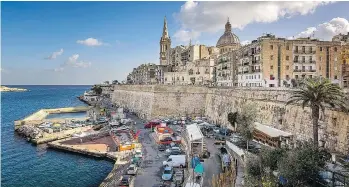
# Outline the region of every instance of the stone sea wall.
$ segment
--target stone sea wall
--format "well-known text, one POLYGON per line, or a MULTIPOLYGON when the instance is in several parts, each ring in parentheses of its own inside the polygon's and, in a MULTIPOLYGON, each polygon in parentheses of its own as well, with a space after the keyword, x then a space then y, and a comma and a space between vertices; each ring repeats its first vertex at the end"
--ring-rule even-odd
MULTIPOLYGON (((289 97, 289 90, 274 88, 276 89, 256 88, 252 89, 244 88, 211 88, 205 87, 183 86, 151 85, 117 85, 114 90, 113 101, 117 104, 125 107, 135 112, 146 119, 168 116, 198 115, 204 115, 214 122, 225 125, 229 125, 226 117, 229 112, 239 111, 244 104, 253 104, 256 108, 258 112, 256 117, 256 121, 291 133, 298 139, 304 140, 312 138, 312 123, 309 108, 302 109, 300 106, 290 105, 286 107, 285 103, 289 97)), ((322 117, 320 124, 320 137, 326 141, 326 146, 333 151, 344 153, 348 152, 349 115, 342 112, 327 109, 322 117)))

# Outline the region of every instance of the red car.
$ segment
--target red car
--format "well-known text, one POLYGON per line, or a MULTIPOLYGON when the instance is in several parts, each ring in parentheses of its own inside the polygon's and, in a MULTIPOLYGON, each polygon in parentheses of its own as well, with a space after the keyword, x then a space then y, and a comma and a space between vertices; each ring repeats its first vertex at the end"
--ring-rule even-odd
POLYGON ((157 126, 160 125, 160 122, 155 121, 151 121, 147 123, 144 125, 144 128, 152 128, 157 126))

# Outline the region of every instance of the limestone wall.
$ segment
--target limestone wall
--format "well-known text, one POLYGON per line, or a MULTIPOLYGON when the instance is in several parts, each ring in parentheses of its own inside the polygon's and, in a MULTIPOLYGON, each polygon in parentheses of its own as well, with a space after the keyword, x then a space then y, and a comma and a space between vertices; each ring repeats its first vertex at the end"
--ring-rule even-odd
MULTIPOLYGON (((117 85, 114 90, 113 101, 118 104, 128 108, 148 119, 159 117, 178 116, 194 114, 198 116, 203 114, 212 121, 224 125, 229 125, 226 115, 230 112, 239 111, 244 104, 252 103, 259 112, 256 117, 256 121, 291 133, 298 139, 308 139, 312 137, 312 127, 311 116, 309 108, 302 109, 300 106, 292 105, 286 107, 285 104, 289 97, 289 90, 278 88, 273 89, 259 88, 247 89, 249 88, 214 88, 187 86, 153 85, 117 85)), ((325 139, 327 147, 334 151, 338 151, 344 153, 348 152, 348 140, 347 136, 349 131, 349 115, 344 113, 327 109, 320 125, 320 138, 325 139)))

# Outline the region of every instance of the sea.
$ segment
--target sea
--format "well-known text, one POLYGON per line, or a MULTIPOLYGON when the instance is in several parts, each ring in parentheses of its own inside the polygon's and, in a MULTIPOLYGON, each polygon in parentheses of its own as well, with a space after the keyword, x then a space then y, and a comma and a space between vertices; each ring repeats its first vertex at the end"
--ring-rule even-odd
POLYGON ((87 90, 92 86, 6 86, 11 87, 25 88, 30 91, 24 92, 1 92, 1 186, 6 187, 94 187, 98 186, 113 168, 113 162, 109 160, 99 159, 69 152, 50 149, 45 145, 36 146, 26 141, 26 139, 18 135, 14 131, 14 120, 19 120, 29 115, 42 108, 55 108, 75 106, 82 106, 86 105, 76 98, 87 90))

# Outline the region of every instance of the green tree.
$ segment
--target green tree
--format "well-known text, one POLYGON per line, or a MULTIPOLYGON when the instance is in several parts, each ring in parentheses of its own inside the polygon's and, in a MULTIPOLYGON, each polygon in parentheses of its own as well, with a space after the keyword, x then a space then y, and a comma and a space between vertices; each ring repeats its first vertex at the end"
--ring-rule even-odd
POLYGON ((278 148, 273 149, 266 147, 262 147, 261 151, 259 154, 261 161, 262 167, 271 172, 277 170, 277 164, 280 159, 286 154, 286 149, 282 149, 278 148))
POLYGON ((112 84, 119 84, 119 81, 118 80, 114 80, 113 79, 112 84))
POLYGON ((316 146, 310 142, 302 142, 298 148, 290 150, 282 157, 278 163, 278 168, 279 174, 287 180, 287 186, 293 187, 304 186, 308 184, 312 184, 315 179, 318 178, 319 173, 325 165, 326 161, 329 158, 324 156, 323 152, 316 146))
POLYGON ((246 158, 245 177, 245 181, 244 181, 246 186, 250 187, 260 186, 262 179, 263 174, 262 172, 261 161, 259 157, 252 155, 248 155, 246 158))
POLYGON ((99 95, 102 93, 102 88, 99 86, 95 86, 97 85, 93 86, 92 91, 93 89, 93 92, 99 95))
POLYGON ((246 105, 248 104, 246 104, 242 106, 241 111, 237 116, 237 130, 246 142, 247 148, 247 152, 249 148, 249 143, 253 138, 254 124, 256 117, 257 112, 255 108, 252 104, 246 105))
POLYGON ((238 112, 232 112, 228 113, 228 120, 231 125, 233 126, 231 127, 234 127, 235 132, 236 130, 236 125, 238 114, 238 112))
POLYGON ((315 145, 318 146, 318 123, 320 115, 320 108, 324 113, 325 107, 339 107, 345 110, 345 96, 341 88, 337 85, 331 83, 328 79, 320 78, 314 78, 310 79, 307 79, 300 84, 300 88, 296 90, 292 91, 292 95, 288 101, 286 105, 296 103, 301 104, 303 108, 309 106, 311 110, 312 114, 313 132, 313 140, 315 145))

